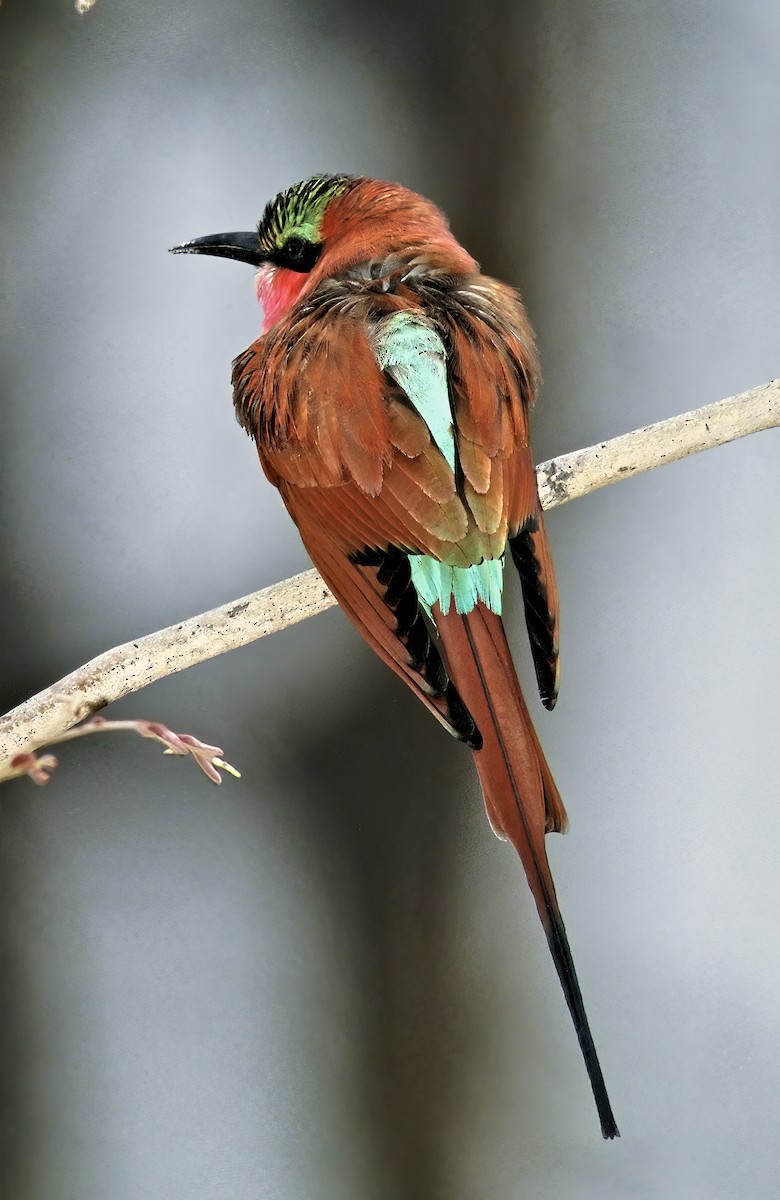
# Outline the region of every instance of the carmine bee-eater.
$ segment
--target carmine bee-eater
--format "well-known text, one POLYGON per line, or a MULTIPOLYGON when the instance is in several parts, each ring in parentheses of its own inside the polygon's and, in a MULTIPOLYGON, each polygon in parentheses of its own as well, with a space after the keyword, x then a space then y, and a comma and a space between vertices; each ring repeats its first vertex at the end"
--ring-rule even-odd
POLYGON ((289 188, 267 205, 256 231, 200 237, 174 250, 232 258, 256 267, 256 293, 264 313, 262 335, 233 364, 234 401, 240 422, 257 446, 263 470, 278 489, 316 567, 360 634, 451 734, 472 749, 489 820, 497 835, 512 842, 522 861, 582 1050, 605 1138, 618 1136, 546 857, 545 832, 564 830, 567 816, 519 687, 501 618, 506 551, 518 570, 539 690, 545 707, 553 708, 558 690, 558 599, 529 442, 529 416, 539 381, 536 347, 524 308, 514 290, 486 276, 455 238, 438 207, 401 186, 364 178, 318 176, 289 188))

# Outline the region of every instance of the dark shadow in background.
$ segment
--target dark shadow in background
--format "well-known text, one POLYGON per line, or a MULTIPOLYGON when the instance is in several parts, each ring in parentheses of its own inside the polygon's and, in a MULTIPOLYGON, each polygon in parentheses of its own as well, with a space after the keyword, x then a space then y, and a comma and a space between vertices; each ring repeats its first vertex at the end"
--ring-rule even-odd
POLYGON ((337 889, 349 892, 352 923, 348 935, 356 947, 354 985, 361 997, 362 1022, 353 1034, 358 1040, 357 1057, 362 1064, 362 1102, 374 1147, 378 1195, 403 1195, 415 1200, 443 1195, 442 1163, 454 1097, 450 1066, 465 1035, 465 1023, 448 978, 452 957, 452 848, 464 820, 463 773, 471 770, 470 756, 436 727, 429 729, 381 687, 362 688, 359 705, 333 726, 323 719, 320 733, 289 768, 302 782, 301 793, 310 798, 307 815, 316 841, 329 860, 337 889))

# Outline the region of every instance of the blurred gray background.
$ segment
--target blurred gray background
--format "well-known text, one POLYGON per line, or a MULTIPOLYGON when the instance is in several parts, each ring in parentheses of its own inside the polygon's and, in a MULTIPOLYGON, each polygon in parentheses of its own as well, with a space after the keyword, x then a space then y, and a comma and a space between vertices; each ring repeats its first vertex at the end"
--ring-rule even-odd
MULTIPOLYGON (((556 713, 533 712, 573 820, 569 836, 550 840, 550 856, 623 1140, 603 1144, 577 1046, 517 859, 488 832, 469 755, 447 738, 334 611, 153 687, 115 707, 114 715, 148 716, 222 745, 244 776, 214 790, 194 767, 128 735, 64 746, 59 771, 45 791, 24 780, 3 788, 0 917, 3 1194, 18 1200, 105 1200, 311 1197, 320 1200, 541 1200, 777 1196, 780 1017, 777 595, 780 584, 780 435, 773 431, 634 480, 553 512, 548 520, 562 594, 564 686, 556 713)), ((546 380, 534 427, 538 461, 762 383, 780 370, 780 9, 775 0, 410 3, 101 0, 81 18, 68 0, 5 0, 0 14, 3 156, 0 701, 4 710, 103 649, 288 576, 308 565, 295 531, 231 414, 230 361, 259 331, 250 270, 228 262, 172 259, 168 246, 214 230, 249 227, 278 189, 322 169, 397 179, 436 199, 485 269, 520 286, 539 336, 546 380)), ((533 691, 514 587, 510 631, 528 693, 533 691)))

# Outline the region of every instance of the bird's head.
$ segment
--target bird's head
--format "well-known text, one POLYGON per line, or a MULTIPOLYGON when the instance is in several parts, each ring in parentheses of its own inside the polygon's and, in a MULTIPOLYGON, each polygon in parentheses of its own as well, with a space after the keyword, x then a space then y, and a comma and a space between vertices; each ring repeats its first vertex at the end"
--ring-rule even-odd
POLYGON ((293 303, 323 280, 358 264, 400 253, 424 253, 433 265, 468 272, 477 266, 455 240, 444 216, 433 203, 399 185, 362 178, 319 175, 290 187, 267 204, 256 231, 207 235, 173 248, 172 253, 208 254, 243 261, 256 268, 256 292, 264 313, 263 331, 276 322, 293 303))

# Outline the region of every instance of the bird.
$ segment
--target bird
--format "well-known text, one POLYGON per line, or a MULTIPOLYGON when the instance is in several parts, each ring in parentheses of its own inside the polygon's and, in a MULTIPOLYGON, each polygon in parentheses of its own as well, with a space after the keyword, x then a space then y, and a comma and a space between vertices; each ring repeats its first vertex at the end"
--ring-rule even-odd
POLYGON ((518 291, 486 275, 452 232, 446 217, 433 202, 398 184, 364 177, 320 174, 289 187, 266 205, 256 230, 200 236, 171 250, 238 260, 255 268, 255 291, 263 313, 262 334, 233 364, 232 381, 237 419, 256 444, 262 468, 279 493, 315 566, 345 613, 364 639, 453 736, 472 750, 490 826, 519 853, 579 1041, 605 1139, 619 1136, 586 1012, 546 853, 545 833, 565 830, 568 818, 521 691, 502 621, 505 562, 509 558, 517 570, 539 693, 544 707, 553 709, 559 688, 558 596, 529 439, 529 417, 541 379, 534 335, 518 291))

